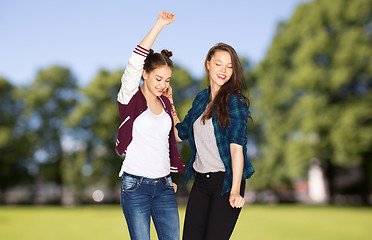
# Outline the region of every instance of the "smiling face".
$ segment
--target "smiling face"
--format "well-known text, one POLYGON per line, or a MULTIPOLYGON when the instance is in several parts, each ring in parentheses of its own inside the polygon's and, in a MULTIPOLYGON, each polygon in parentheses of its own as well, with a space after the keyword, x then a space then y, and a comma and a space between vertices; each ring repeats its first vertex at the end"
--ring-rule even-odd
POLYGON ((163 65, 159 67, 148 73, 145 71, 143 71, 144 84, 143 84, 146 90, 147 91, 154 95, 158 97, 162 95, 165 90, 169 87, 169 82, 172 74, 172 70, 169 66, 163 65))
POLYGON ((218 89, 226 83, 231 77, 233 73, 233 67, 231 57, 229 53, 229 52, 222 50, 217 50, 211 58, 210 61, 207 61, 206 66, 208 71, 211 87, 217 87, 217 90, 218 89))

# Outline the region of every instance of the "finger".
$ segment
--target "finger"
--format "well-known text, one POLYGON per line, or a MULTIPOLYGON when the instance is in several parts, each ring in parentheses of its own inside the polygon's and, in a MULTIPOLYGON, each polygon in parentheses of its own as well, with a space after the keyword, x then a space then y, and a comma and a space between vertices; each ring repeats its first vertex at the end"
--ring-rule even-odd
POLYGON ((237 208, 242 208, 243 204, 244 204, 242 200, 240 199, 237 204, 237 208))
POLYGON ((239 207, 242 208, 243 207, 245 203, 245 200, 242 196, 240 200, 239 207))
POLYGON ((233 197, 231 201, 232 203, 232 207, 239 208, 241 208, 244 204, 244 200, 245 202, 244 198, 243 198, 240 196, 236 197, 233 197))
POLYGON ((235 197, 231 197, 230 200, 230 204, 234 209, 236 206, 236 201, 235 197))
POLYGON ((230 196, 229 200, 229 204, 230 202, 231 207, 234 207, 234 203, 232 198, 230 196))

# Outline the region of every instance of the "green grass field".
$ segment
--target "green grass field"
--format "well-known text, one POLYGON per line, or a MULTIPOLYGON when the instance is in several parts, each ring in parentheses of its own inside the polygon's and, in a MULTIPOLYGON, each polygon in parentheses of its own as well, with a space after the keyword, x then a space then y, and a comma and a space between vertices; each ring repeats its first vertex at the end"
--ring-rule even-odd
MULTIPOLYGON (((231 239, 289 240, 348 240, 352 239, 363 240, 372 239, 371 229, 372 225, 372 208, 356 207, 301 206, 295 205, 279 205, 275 206, 253 205, 246 205, 243 209, 231 239)), ((120 205, 114 206, 92 206, 71 208, 55 207, 0 207, 0 239, 7 240, 48 240, 52 239, 57 240, 83 239, 92 240, 105 239, 116 240, 130 239, 120 205)), ((181 231, 185 211, 185 207, 180 207, 181 231)), ((155 231, 152 226, 151 239, 157 239, 155 231)))

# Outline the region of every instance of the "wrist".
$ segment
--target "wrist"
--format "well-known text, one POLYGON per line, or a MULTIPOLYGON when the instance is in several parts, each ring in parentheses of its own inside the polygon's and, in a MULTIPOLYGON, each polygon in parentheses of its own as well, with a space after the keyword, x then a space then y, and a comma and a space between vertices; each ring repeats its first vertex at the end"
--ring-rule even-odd
POLYGON ((174 107, 173 105, 172 108, 171 113, 173 117, 177 117, 177 112, 174 107))
POLYGON ((160 30, 164 28, 166 25, 167 24, 158 21, 156 22, 154 27, 160 28, 160 30))
POLYGON ((230 192, 230 194, 239 194, 240 196, 240 191, 238 190, 232 189, 230 192))

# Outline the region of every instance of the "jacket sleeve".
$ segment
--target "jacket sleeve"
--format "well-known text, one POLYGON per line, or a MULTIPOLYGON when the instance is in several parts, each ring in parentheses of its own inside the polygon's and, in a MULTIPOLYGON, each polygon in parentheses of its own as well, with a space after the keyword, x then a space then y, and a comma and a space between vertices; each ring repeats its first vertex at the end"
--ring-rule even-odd
POLYGON ((149 50, 143 48, 138 45, 133 52, 130 58, 129 58, 127 66, 121 79, 121 87, 118 96, 117 100, 122 104, 128 104, 128 103, 132 97, 138 90, 142 74, 144 63, 144 61, 149 53, 149 50))
POLYGON ((229 143, 235 143, 243 146, 247 144, 247 130, 249 111, 248 107, 244 100, 239 98, 235 95, 234 95, 229 98, 229 122, 228 131, 229 139, 229 143))

